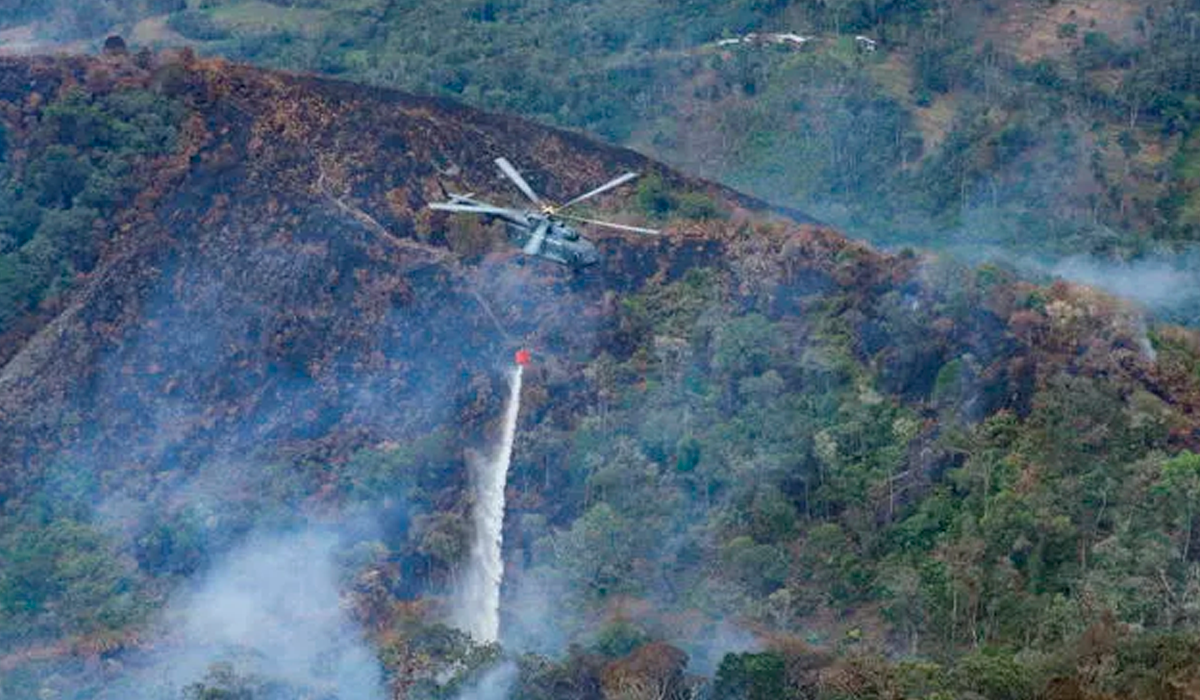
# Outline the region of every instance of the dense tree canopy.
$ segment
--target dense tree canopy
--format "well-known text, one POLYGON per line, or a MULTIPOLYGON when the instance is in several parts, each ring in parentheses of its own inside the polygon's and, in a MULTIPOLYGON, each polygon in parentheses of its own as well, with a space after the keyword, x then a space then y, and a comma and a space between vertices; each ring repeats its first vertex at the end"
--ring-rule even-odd
MULTIPOLYGON (((537 336, 553 305, 519 313, 549 358, 530 382, 512 469, 505 545, 513 608, 552 619, 516 660, 513 698, 600 698, 1173 697, 1197 677, 1200 473, 1194 417, 1200 394, 1200 346, 1188 331, 1154 323, 1112 298, 1072 285, 1033 286, 1002 266, 970 267, 904 252, 887 256, 823 230, 766 222, 662 171, 642 180, 624 212, 672 229, 665 248, 611 249, 628 267, 597 304, 585 349, 557 328, 537 336), (722 624, 743 632, 744 640, 722 640, 722 624)), ((234 144, 254 153, 253 196, 283 181, 301 195, 231 205, 223 192, 183 193, 164 210, 190 222, 238 205, 268 213, 226 226, 337 264, 322 278, 284 269, 286 321, 264 329, 255 315, 217 342, 172 325, 191 299, 114 341, 118 302, 86 331, 127 349, 157 330, 196 356, 161 358, 194 375, 219 351, 235 357, 221 377, 191 426, 204 440, 253 388, 264 404, 292 409, 286 392, 312 389, 301 408, 242 431, 259 441, 236 457, 169 439, 185 397, 154 360, 111 368, 140 382, 101 406, 133 416, 145 398, 165 428, 154 449, 108 465, 86 451, 40 454, 37 446, 89 434, 82 407, 10 453, 0 503, 0 656, 4 694, 50 693, 61 674, 96 675, 21 656, 69 640, 84 658, 120 657, 176 587, 205 573, 250 532, 370 515, 378 526, 349 526, 335 558, 345 607, 372 642, 396 697, 449 698, 478 681, 503 652, 443 626, 445 600, 469 557, 471 490, 466 488, 464 442, 485 432, 502 390, 485 372, 440 364, 460 350, 473 363, 462 326, 425 348, 449 293, 417 308, 417 285, 459 279, 456 266, 426 276, 427 264, 391 286, 371 277, 381 248, 339 250, 327 217, 311 240, 298 231, 301 208, 420 202, 426 183, 370 173, 329 196, 324 175, 362 167, 357 133, 330 146, 307 120, 327 118, 333 108, 281 78, 229 80, 218 63, 187 67, 188 56, 161 65, 137 88, 104 79, 7 102, 0 118, 0 335, 50 316, 120 237, 121 214, 159 215, 139 209, 157 158, 173 157, 215 189, 242 177, 234 144), (366 375, 404 365, 414 347, 433 370, 410 376, 462 378, 471 395, 434 425, 435 409, 374 424, 366 375), (308 355, 340 320, 370 317, 376 301, 405 332, 385 343, 356 328, 359 345, 308 355), (181 151, 187 119, 229 140, 201 154, 181 151), (240 485, 237 499, 190 498, 204 478, 240 485), (298 296, 328 292, 330 308, 299 308, 298 296), (405 440, 378 439, 379 425, 404 428, 405 440), (352 407, 321 401, 348 386, 352 407), (234 342, 261 342, 266 361, 234 342)), ((1039 196, 1080 156, 1097 184, 1137 161, 1147 131, 1170 136, 1181 150, 1156 171, 1169 191, 1092 188, 1089 235, 1113 224, 1153 237, 1188 240, 1194 141, 1183 35, 1155 19, 1133 46, 1085 30, 1072 54, 1047 64, 1016 60, 941 25, 949 6, 833 3, 795 15, 782 2, 668 7, 643 27, 604 3, 572 6, 558 18, 547 5, 490 2, 439 6, 440 26, 404 4, 265 3, 269 27, 249 27, 240 2, 204 2, 171 16, 174 30, 262 60, 423 88, 436 68, 442 92, 633 140, 644 121, 679 116, 647 96, 683 75, 696 96, 727 107, 718 126, 743 164, 764 164, 807 202, 897 201, 880 209, 950 221, 981 204, 1038 218, 1067 205, 1039 196), (911 80, 918 102, 969 91, 938 148, 929 147, 906 100, 875 89, 885 62, 839 37, 818 53, 682 51, 731 31, 771 28, 786 17, 832 33, 868 31, 915 51, 911 80), (680 51, 665 74, 597 56, 680 51), (1147 229, 1141 207, 1163 195, 1178 206, 1147 229), (595 86, 644 98, 620 105, 596 97, 595 86), (552 75, 536 96, 523 71, 552 75), (533 46, 519 66, 497 59, 533 46), (586 36, 554 32, 579 19, 586 36)), ((260 698, 306 692, 231 666, 215 665, 186 690, 186 698, 260 698)), ((393 212, 395 226, 426 246, 435 224, 393 212)), ((266 286, 272 258, 224 281, 266 286)), ((547 275, 565 301, 596 288, 547 275)), ((382 393, 392 402, 422 387, 394 382, 382 393)), ((390 160, 429 145, 401 141, 390 160)), ((273 307, 255 296, 243 308, 273 307)))

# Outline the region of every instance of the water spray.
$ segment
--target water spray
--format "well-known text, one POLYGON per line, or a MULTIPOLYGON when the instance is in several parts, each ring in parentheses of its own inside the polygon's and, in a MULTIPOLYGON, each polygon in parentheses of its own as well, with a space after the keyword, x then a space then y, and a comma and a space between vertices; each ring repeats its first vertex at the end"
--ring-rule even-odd
POLYGON ((499 640, 499 600, 503 574, 502 543, 505 506, 505 489, 519 411, 523 369, 532 360, 528 350, 519 350, 515 356, 516 366, 508 372, 509 394, 504 410, 501 440, 493 453, 471 463, 475 496, 472 517, 474 531, 468 568, 458 592, 454 617, 455 625, 472 636, 478 642, 492 643, 499 640))

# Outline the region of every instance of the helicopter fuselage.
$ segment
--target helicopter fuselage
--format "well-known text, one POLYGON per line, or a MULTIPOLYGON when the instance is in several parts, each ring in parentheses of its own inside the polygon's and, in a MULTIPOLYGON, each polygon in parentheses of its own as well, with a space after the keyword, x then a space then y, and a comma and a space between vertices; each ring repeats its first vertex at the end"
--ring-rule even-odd
POLYGON ((535 230, 544 222, 549 220, 549 228, 537 256, 576 268, 586 267, 598 263, 600 259, 598 251, 593 243, 581 235, 572 227, 539 212, 526 211, 522 219, 501 215, 496 216, 505 221, 510 239, 519 246, 524 246, 534 234, 535 230))

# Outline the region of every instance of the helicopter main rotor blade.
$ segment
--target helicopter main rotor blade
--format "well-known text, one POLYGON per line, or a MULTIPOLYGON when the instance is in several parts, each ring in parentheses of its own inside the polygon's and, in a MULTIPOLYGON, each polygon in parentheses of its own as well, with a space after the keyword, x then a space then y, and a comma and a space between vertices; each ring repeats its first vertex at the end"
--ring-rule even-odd
POLYGON ((547 220, 542 220, 537 227, 523 248, 524 253, 530 255, 536 255, 540 252, 551 223, 547 220))
POLYGON ((638 173, 632 172, 628 172, 607 183, 575 198, 557 208, 561 210, 591 198, 612 189, 633 179, 638 177, 638 173))
POLYGON ((557 217, 604 227, 620 230, 650 235, 659 235, 661 231, 608 222, 596 220, 570 215, 556 214, 557 217))
POLYGON ((484 215, 507 215, 515 217, 523 217, 522 212, 493 206, 480 204, 450 203, 429 203, 428 208, 440 211, 444 211, 466 213, 472 213, 484 215))
POLYGON ((517 186, 530 200, 536 204, 541 205, 541 201, 539 197, 511 163, 505 157, 500 157, 494 160, 508 178, 514 182, 517 186))

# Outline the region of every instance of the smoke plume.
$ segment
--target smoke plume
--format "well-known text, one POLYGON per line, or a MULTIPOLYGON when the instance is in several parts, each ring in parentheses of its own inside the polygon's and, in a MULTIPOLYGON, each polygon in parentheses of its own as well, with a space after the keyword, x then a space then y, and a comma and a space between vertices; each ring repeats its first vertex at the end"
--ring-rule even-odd
POLYGON ((214 688, 221 692, 233 692, 233 688, 253 687, 268 697, 285 696, 381 700, 385 697, 379 663, 343 610, 338 589, 334 554, 336 536, 310 529, 290 536, 255 536, 220 562, 195 590, 173 600, 163 621, 168 635, 143 672, 130 675, 111 697, 178 698, 186 689, 214 688))

